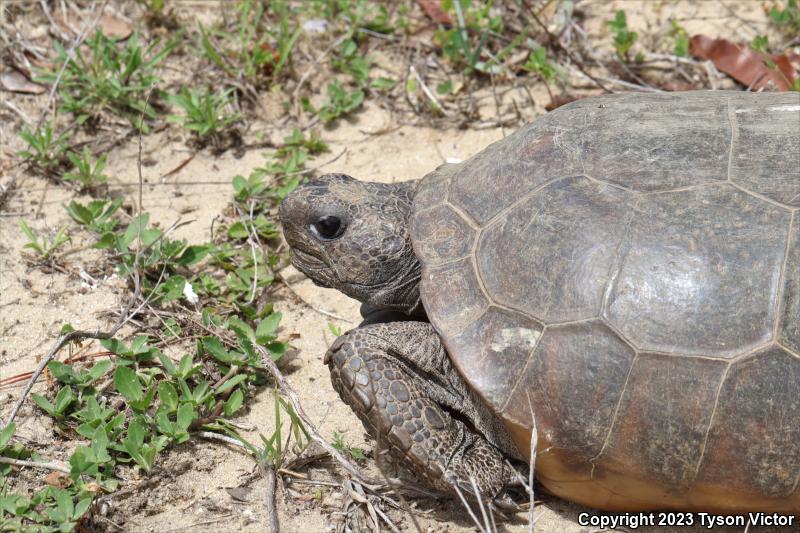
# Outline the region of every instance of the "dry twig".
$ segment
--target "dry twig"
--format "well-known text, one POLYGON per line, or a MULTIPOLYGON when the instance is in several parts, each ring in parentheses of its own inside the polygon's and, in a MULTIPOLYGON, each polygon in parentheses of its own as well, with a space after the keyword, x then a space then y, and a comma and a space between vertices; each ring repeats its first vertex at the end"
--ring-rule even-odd
POLYGON ((23 467, 28 466, 26 467, 42 468, 61 472, 66 474, 70 474, 70 468, 62 464, 54 462, 42 462, 23 460, 15 459, 7 457, 0 457, 0 464, 6 464, 23 467))
POLYGON ((254 348, 258 351, 267 370, 274 378, 281 392, 289 401, 298 417, 302 421, 312 440, 316 442, 349 473, 365 485, 375 488, 381 482, 365 474, 355 465, 341 453, 337 450, 321 435, 304 410, 296 393, 278 368, 265 348, 255 344, 254 348))

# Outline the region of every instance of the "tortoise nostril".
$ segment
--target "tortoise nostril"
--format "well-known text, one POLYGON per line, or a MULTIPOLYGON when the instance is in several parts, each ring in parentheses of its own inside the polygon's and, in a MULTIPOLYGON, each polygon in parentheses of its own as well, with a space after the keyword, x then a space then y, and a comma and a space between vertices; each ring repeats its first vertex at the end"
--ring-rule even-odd
POLYGON ((312 226, 314 232, 320 237, 324 239, 333 239, 339 236, 342 232, 343 225, 340 218, 332 215, 325 215, 327 216, 320 217, 312 226))

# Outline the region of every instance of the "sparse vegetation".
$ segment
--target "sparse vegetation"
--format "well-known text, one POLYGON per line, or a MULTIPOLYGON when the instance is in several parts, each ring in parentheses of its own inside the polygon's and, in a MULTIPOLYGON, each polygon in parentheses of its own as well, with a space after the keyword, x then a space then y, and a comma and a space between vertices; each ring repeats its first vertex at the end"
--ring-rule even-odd
POLYGON ((163 45, 157 40, 148 46, 140 46, 138 34, 133 34, 122 47, 98 30, 86 43, 89 53, 80 48, 71 56, 57 40, 52 44, 56 52, 55 62, 60 68, 44 72, 36 79, 46 83, 54 83, 59 80, 58 91, 61 111, 73 114, 78 124, 82 124, 91 119, 97 120, 102 112, 107 112, 124 118, 137 128, 140 124, 146 133, 149 127, 148 122, 139 120, 142 113, 149 121, 157 117, 152 103, 148 103, 148 94, 160 81, 156 69, 178 44, 178 37, 163 45), (65 66, 62 74, 60 70, 61 64, 65 66))
POLYGON ((49 238, 45 235, 39 236, 28 225, 23 219, 19 219, 19 227, 27 238, 28 242, 22 248, 31 249, 39 260, 48 260, 65 244, 70 240, 67 230, 67 226, 63 226, 59 228, 53 237, 49 238))
POLYGON ((66 142, 71 135, 67 132, 54 135, 54 123, 50 121, 44 125, 32 131, 25 126, 20 133, 20 137, 27 143, 27 148, 18 152, 17 155, 30 163, 34 169, 46 175, 52 175, 56 168, 63 163, 68 148, 66 142))
MULTIPOLYGON (((140 0, 134 4, 110 0, 105 13, 135 24, 133 35, 117 40, 100 19, 96 28, 83 25, 100 15, 84 2, 50 2, 5 12, 18 34, 11 36, 2 28, 5 68, 46 86, 43 96, 5 92, 3 139, 19 159, 0 165, 0 204, 12 198, 14 206, 3 205, 0 227, 9 238, 0 255, 17 258, 19 280, 31 269, 43 270, 55 286, 46 306, 72 305, 90 291, 120 291, 113 297, 131 304, 125 328, 99 344, 69 345, 70 357, 51 361, 21 416, 47 416, 60 443, 56 448, 28 439, 29 426, 13 422, 0 428, 0 457, 23 464, 0 463, 0 531, 89 531, 106 527, 101 509, 117 489, 145 492, 148 478, 170 471, 164 455, 212 434, 244 449, 260 467, 288 479, 302 469, 314 428, 306 424, 265 367, 268 360, 284 363, 298 332, 306 340, 287 302, 305 306, 283 275, 289 258, 281 242, 275 207, 290 192, 315 172, 342 171, 362 146, 349 138, 376 139, 400 127, 514 128, 548 107, 590 94, 676 82, 696 88, 728 84, 690 56, 686 19, 660 20, 658 36, 645 35, 633 6, 613 13, 600 4, 450 0, 427 2, 375 2, 367 0, 246 0, 222 2, 219 13, 160 0, 140 0), (212 183, 203 195, 227 198, 228 206, 211 215, 191 216, 197 205, 185 206, 170 226, 163 213, 201 181, 212 183), (255 395, 274 394, 265 433, 247 440, 236 417, 246 417, 255 395), (26 220, 64 218, 63 205, 69 220, 35 232, 26 220), (18 171, 33 174, 22 188, 7 188, 7 176, 18 171), (650 46, 675 56, 657 65, 643 59, 650 46), (132 168, 142 165, 144 206, 139 205, 132 168), (190 137, 191 156, 162 167, 162 162, 188 150, 177 141, 190 137), (261 162, 238 158, 255 149, 266 150, 261 162), (363 123, 375 109, 386 124, 363 123), (181 231, 194 218, 197 228, 192 239, 181 231), (57 202, 47 198, 52 188, 64 192, 57 202), (203 161, 174 179, 182 167, 203 161), (204 10, 208 17, 193 17, 192 9, 204 10), (322 162, 330 143, 335 153, 322 162), (160 209, 147 211, 148 199, 160 209)), ((758 11, 780 31, 758 36, 750 45, 763 53, 780 54, 800 28, 797 0, 782 0, 758 11)), ((369 506, 381 501, 386 512, 395 504, 380 493, 361 492, 324 487, 349 499, 343 521, 355 531, 355 515, 384 520, 369 506)), ((330 446, 363 465, 370 454, 352 445, 353 433, 327 425, 330 446)), ((14 303, 2 302, 0 329, 13 332, 14 303)), ((43 293, 36 282, 19 290, 23 303, 43 293)), ((372 146, 371 157, 380 158, 387 150, 372 146)), ((343 329, 329 322, 328 330, 337 338, 343 329)), ((311 506, 321 501, 323 492, 315 492, 311 506)), ((315 379, 326 382, 322 364, 315 379)), ((75 331, 68 323, 60 333, 75 331)))
POLYGON ((638 39, 638 33, 629 29, 628 27, 626 14, 624 10, 618 10, 615 15, 614 19, 607 22, 607 26, 614 32, 613 44, 618 57, 626 61, 629 60, 629 54, 631 49, 638 39))
POLYGON ((81 156, 73 153, 68 153, 67 156, 75 169, 64 174, 63 179, 67 181, 74 181, 79 183, 83 189, 93 191, 108 181, 108 176, 104 175, 103 171, 106 165, 107 159, 107 154, 100 155, 94 162, 91 151, 88 147, 84 147, 81 156))
POLYGON ((772 22, 788 33, 795 33, 800 32, 800 7, 797 0, 787 0, 785 5, 778 1, 770 10, 769 13, 772 22))
POLYGON ((184 87, 178 94, 168 96, 168 100, 174 105, 182 109, 184 113, 180 115, 168 115, 168 120, 179 124, 186 129, 194 133, 199 139, 204 140, 216 136, 235 123, 240 117, 238 113, 229 111, 231 105, 230 96, 232 89, 221 92, 212 93, 208 87, 201 91, 184 87))

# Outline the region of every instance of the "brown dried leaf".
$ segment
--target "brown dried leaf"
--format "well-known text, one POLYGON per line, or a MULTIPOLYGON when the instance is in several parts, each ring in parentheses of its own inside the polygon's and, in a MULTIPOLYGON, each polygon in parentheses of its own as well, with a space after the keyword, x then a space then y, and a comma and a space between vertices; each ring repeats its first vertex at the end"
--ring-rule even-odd
POLYGON ((42 94, 47 89, 43 86, 35 83, 30 80, 20 72, 14 69, 10 69, 0 74, 0 88, 5 91, 29 94, 42 94))
POLYGON ((442 11, 439 5, 439 2, 435 0, 417 0, 418 3, 427 16, 437 23, 447 25, 452 25, 453 21, 450 15, 442 11))
POLYGON ((797 70, 792 61, 795 58, 784 54, 768 57, 778 68, 770 68, 764 62, 768 59, 765 55, 753 50, 746 45, 740 45, 724 39, 712 39, 703 35, 695 35, 690 40, 690 54, 698 58, 711 60, 719 70, 729 75, 739 82, 755 91, 762 89, 776 89, 782 91, 788 91, 798 78, 797 70))
MULTIPOLYGON (((124 40, 131 36, 133 30, 131 25, 124 21, 111 15, 104 14, 99 17, 98 26, 104 35, 110 39, 119 40, 124 40)), ((70 16, 66 18, 56 16, 55 21, 61 30, 67 33, 74 35, 76 31, 80 31, 89 20, 79 18, 75 16, 70 16)))
POLYGON ((130 37, 133 31, 132 26, 125 21, 112 16, 110 15, 104 14, 100 17, 99 24, 104 35, 112 39, 119 40, 124 40, 130 37))
POLYGON ((69 487, 73 483, 71 478, 67 475, 61 472, 57 471, 53 471, 44 478, 44 481, 47 485, 58 488, 65 488, 69 487))
POLYGON ((569 93, 562 93, 553 96, 550 102, 545 107, 546 111, 551 111, 574 101, 586 98, 593 95, 586 95, 582 94, 578 95, 569 93))

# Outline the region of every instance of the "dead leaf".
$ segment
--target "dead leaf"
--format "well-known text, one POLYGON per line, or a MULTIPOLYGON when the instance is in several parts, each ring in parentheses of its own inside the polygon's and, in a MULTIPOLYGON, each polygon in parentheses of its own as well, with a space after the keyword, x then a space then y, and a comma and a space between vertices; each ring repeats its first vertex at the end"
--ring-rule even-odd
POLYGON ((133 30, 131 25, 125 21, 107 14, 104 14, 100 17, 99 24, 104 35, 112 39, 119 40, 124 40, 130 37, 133 30))
POLYGON ((417 0, 418 3, 427 16, 437 23, 447 25, 452 25, 453 21, 450 15, 442 11, 439 5, 439 2, 435 0, 417 0))
POLYGON ((681 80, 669 80, 660 84, 660 88, 664 89, 665 91, 676 92, 689 91, 698 89, 697 87, 685 81, 681 80))
POLYGON ((790 56, 786 54, 769 56, 769 59, 775 64, 776 68, 770 68, 765 63, 767 57, 763 54, 752 50, 749 46, 737 44, 724 39, 714 39, 701 35, 695 35, 690 40, 690 54, 698 58, 711 60, 717 69, 729 75, 739 82, 755 91, 762 89, 776 89, 782 91, 788 91, 798 78, 797 67, 792 62, 797 60, 795 55, 790 56))
POLYGON ((250 488, 243 486, 238 486, 240 487, 228 488, 225 489, 228 493, 232 499, 241 502, 250 502, 252 499, 251 494, 252 490, 250 488))
POLYGON ((10 69, 0 74, 0 88, 6 91, 28 94, 41 94, 45 92, 46 88, 43 86, 33 82, 16 69, 10 69))
POLYGON ((69 487, 73 483, 71 478, 67 475, 61 472, 57 471, 53 471, 44 478, 45 483, 50 486, 58 488, 65 488, 69 487))
POLYGON ((548 111, 552 111, 557 108, 572 102, 578 100, 588 97, 592 95, 577 95, 569 93, 562 93, 552 97, 551 102, 544 107, 548 111))
MULTIPOLYGON (((107 14, 102 14, 98 21, 98 26, 103 34, 110 39, 119 40, 126 40, 133 32, 132 26, 123 20, 107 14)), ((76 31, 80 31, 85 25, 93 20, 94 14, 91 19, 81 18, 71 15, 66 18, 59 16, 55 18, 55 22, 63 32, 71 34, 74 36, 76 31)))

